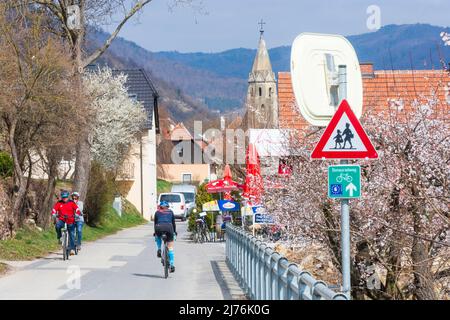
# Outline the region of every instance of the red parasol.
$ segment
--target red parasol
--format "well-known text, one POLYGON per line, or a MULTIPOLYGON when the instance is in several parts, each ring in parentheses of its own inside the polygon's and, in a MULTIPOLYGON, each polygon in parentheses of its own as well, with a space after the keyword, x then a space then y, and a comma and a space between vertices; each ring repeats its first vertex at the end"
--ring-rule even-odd
POLYGON ((209 193, 219 193, 223 192, 228 193, 239 189, 241 185, 240 185, 236 182, 232 180, 231 174, 231 170, 229 166, 230 165, 226 165, 224 171, 224 177, 225 178, 216 180, 209 182, 206 186, 206 191, 209 193))
POLYGON ((262 201, 261 197, 264 191, 263 179, 261 175, 259 155, 254 144, 249 144, 246 157, 246 181, 244 190, 243 197, 248 200, 250 206, 260 205, 262 201))

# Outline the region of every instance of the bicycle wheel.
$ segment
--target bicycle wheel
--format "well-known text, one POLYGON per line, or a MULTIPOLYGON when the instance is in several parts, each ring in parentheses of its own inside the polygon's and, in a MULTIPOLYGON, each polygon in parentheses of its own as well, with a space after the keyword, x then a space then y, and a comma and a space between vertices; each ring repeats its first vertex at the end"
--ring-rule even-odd
POLYGON ((164 253, 164 258, 165 262, 164 265, 164 275, 167 280, 169 273, 169 260, 168 249, 167 244, 165 244, 164 253))
POLYGON ((69 234, 67 230, 66 229, 65 235, 66 241, 65 239, 66 247, 66 259, 69 260, 70 256, 70 250, 69 243, 70 245, 69 238, 69 234))
POLYGON ((67 254, 67 244, 66 239, 67 241, 66 233, 65 229, 62 234, 62 243, 63 259, 64 261, 68 259, 67 254))
POLYGON ((209 241, 209 237, 207 228, 205 227, 204 226, 203 230, 202 234, 203 233, 204 242, 208 242, 209 241))

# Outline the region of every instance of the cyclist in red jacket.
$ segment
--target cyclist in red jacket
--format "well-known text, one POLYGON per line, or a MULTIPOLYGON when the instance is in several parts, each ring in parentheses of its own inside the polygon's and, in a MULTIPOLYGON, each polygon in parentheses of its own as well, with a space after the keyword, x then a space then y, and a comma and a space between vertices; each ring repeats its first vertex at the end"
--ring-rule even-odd
POLYGON ((67 223, 69 238, 70 254, 73 255, 75 247, 74 241, 75 223, 75 215, 81 216, 80 210, 75 202, 69 199, 70 195, 68 191, 61 191, 61 200, 56 203, 53 208, 52 213, 52 217, 56 220, 55 225, 58 240, 61 244, 61 236, 62 238, 61 230, 64 226, 65 223, 67 223))

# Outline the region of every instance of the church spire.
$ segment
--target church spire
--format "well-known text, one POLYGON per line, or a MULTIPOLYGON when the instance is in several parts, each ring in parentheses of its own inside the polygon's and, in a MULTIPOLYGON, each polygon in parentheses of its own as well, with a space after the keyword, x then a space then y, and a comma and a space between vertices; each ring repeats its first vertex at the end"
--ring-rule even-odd
POLYGON ((264 37, 264 25, 265 23, 262 19, 259 23, 260 27, 260 36, 257 53, 255 57, 251 73, 250 72, 249 82, 266 82, 264 81, 274 82, 276 81, 275 76, 273 72, 271 63, 269 55, 264 37))
POLYGON ((265 23, 261 19, 260 37, 257 52, 254 61, 252 69, 249 75, 248 85, 249 84, 246 102, 246 106, 247 110, 245 123, 247 129, 278 128, 278 100, 276 86, 276 78, 273 71, 269 55, 264 38, 264 31, 263 27, 265 23))
POLYGON ((272 73, 272 67, 269 55, 263 35, 262 33, 259 42, 257 53, 253 64, 252 73, 256 73, 258 72, 265 71, 271 73, 272 73))

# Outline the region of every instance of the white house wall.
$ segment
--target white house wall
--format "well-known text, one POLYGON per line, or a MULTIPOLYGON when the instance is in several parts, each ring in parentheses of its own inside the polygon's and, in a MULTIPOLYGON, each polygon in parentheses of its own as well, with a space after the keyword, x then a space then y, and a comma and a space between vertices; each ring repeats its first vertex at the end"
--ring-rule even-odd
POLYGON ((132 148, 129 160, 130 162, 134 163, 135 172, 134 173, 134 179, 126 198, 129 201, 142 213, 145 219, 151 220, 156 209, 157 202, 156 155, 156 136, 155 129, 145 131, 142 138, 142 158, 143 168, 142 172, 143 182, 143 212, 141 212, 141 178, 140 155, 140 144, 136 143, 132 148))

